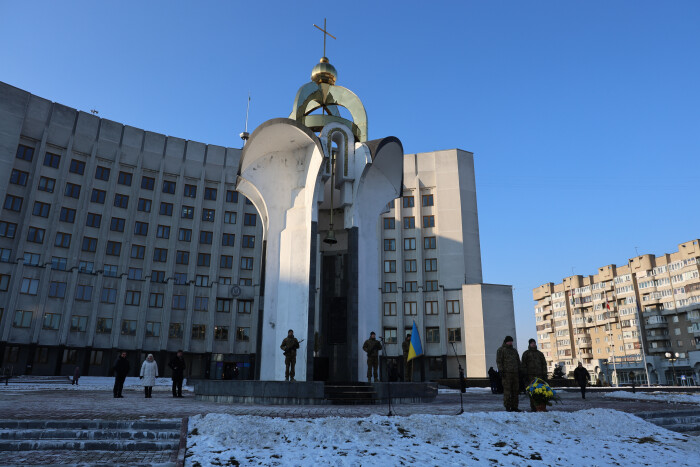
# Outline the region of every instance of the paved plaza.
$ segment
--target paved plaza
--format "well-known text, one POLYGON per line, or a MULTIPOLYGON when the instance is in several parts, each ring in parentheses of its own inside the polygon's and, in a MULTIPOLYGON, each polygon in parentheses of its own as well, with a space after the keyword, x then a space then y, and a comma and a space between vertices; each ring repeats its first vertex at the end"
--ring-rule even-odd
MULTIPOLYGON (((192 393, 186 392, 183 398, 173 398, 168 392, 154 392, 152 399, 145 399, 139 390, 124 391, 124 399, 113 399, 111 391, 65 391, 57 390, 13 391, 11 387, 0 390, 0 419, 137 419, 141 418, 156 419, 179 418, 208 413, 223 413, 235 415, 252 415, 291 418, 311 418, 335 416, 358 417, 388 414, 387 405, 363 405, 341 406, 330 405, 314 406, 244 405, 197 401, 192 393)), ((574 411, 595 408, 614 409, 630 413, 666 411, 672 412, 682 407, 698 407, 692 405, 667 403, 658 401, 624 400, 610 399, 594 389, 588 391, 586 400, 582 400, 578 391, 566 390, 559 391, 562 401, 549 409, 557 411, 574 411)), ((402 404, 391 407, 396 415, 428 414, 445 415, 458 413, 460 406, 459 393, 440 393, 433 403, 402 404)), ((464 410, 468 412, 482 412, 503 411, 502 395, 494 395, 485 390, 470 389, 463 396, 464 410)), ((520 408, 524 410, 530 409, 526 395, 520 395, 520 408)))
MULTIPOLYGON (((319 406, 243 405, 198 401, 188 390, 183 398, 174 398, 165 390, 154 391, 152 398, 146 400, 139 389, 126 389, 122 399, 114 399, 110 390, 96 390, 92 388, 84 390, 38 389, 26 390, 19 386, 0 387, 0 420, 110 420, 121 421, 130 420, 181 419, 201 414, 216 413, 288 418, 367 417, 373 415, 387 415, 388 405, 319 406)), ((104 452, 84 450, 62 451, 39 450, 19 452, 4 452, 0 465, 144 465, 157 466, 176 465, 177 451, 153 452, 141 451, 104 452)), ((602 391, 591 389, 586 400, 582 400, 578 391, 560 390, 561 402, 549 410, 569 412, 595 408, 614 409, 634 414, 655 412, 673 414, 686 410, 698 410, 698 405, 649 400, 617 399, 605 397, 602 391)), ((457 391, 442 391, 433 403, 398 404, 391 409, 398 417, 422 414, 446 415, 457 414, 460 409, 460 397, 457 391)), ((465 412, 503 412, 502 395, 493 395, 487 390, 473 388, 463 395, 465 412)), ((520 395, 520 409, 527 410, 529 406, 526 396, 520 395)))

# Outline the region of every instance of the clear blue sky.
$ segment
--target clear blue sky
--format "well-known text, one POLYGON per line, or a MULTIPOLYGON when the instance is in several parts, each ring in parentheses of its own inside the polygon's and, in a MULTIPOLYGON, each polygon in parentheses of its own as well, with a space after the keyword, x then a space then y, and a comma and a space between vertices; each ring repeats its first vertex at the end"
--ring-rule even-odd
POLYGON ((355 91, 368 108, 370 138, 396 135, 409 153, 461 147, 475 153, 484 282, 513 284, 520 348, 534 332, 532 289, 545 282, 557 282, 572 273, 591 274, 604 264, 623 264, 638 252, 658 254, 674 251, 678 243, 700 237, 698 199, 700 144, 700 1, 609 1, 309 2, 43 1, 0 0, 0 80, 55 101, 83 110, 98 109, 102 117, 149 130, 208 143, 239 147, 248 90, 252 93, 251 129, 267 119, 289 115, 297 88, 309 80, 309 72, 322 54, 322 34, 311 25, 328 17, 328 28, 339 40, 329 39, 327 54, 340 73, 338 83, 355 91))

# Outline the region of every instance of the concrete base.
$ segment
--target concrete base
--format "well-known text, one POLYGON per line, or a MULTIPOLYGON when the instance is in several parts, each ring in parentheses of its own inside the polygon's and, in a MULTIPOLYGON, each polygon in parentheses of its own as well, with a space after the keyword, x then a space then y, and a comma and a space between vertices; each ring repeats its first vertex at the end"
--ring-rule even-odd
POLYGON ((438 383, 407 382, 395 382, 390 384, 386 383, 374 383, 372 384, 377 394, 377 403, 387 403, 390 391, 391 397, 392 404, 411 403, 426 403, 433 402, 438 393, 438 383))
POLYGON ((275 405, 319 405, 325 403, 323 382, 306 381, 292 382, 279 381, 235 380, 198 380, 193 382, 196 400, 244 404, 275 405))
MULTIPOLYGON (((326 397, 325 382, 304 381, 292 382, 245 380, 194 380, 190 384, 194 385, 195 399, 202 401, 257 405, 328 405, 334 403, 326 397)), ((438 394, 437 383, 391 383, 391 387, 386 383, 372 383, 373 395, 368 404, 386 403, 391 392, 392 403, 419 403, 432 402, 438 394)))

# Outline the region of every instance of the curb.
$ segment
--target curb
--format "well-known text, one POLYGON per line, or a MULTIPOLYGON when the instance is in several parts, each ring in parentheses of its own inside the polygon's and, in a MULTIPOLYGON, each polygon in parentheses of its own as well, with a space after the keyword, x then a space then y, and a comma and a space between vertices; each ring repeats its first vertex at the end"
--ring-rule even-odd
POLYGON ((188 431, 188 423, 189 417, 183 417, 180 432, 180 438, 178 451, 177 455, 176 466, 179 467, 184 467, 185 456, 186 452, 187 437, 188 431))

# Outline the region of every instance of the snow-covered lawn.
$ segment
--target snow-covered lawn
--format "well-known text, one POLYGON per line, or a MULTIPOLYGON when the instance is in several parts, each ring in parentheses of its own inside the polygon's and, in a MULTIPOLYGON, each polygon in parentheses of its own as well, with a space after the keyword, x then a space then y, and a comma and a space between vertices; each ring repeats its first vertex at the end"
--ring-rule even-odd
POLYGON ((700 393, 681 393, 653 392, 649 393, 645 392, 640 392, 634 393, 623 391, 619 391, 604 393, 605 397, 617 399, 648 400, 672 403, 688 403, 700 405, 700 393))
MULTIPOLYGON (((69 382, 63 383, 19 383, 10 379, 9 383, 6 387, 3 381, 0 385, 0 393, 7 391, 8 392, 48 390, 89 391, 107 390, 111 392, 114 384, 114 377, 109 377, 84 376, 79 378, 77 387, 69 382)), ((124 390, 143 390, 142 381, 137 377, 127 377, 124 386, 124 390)), ((152 389, 155 391, 170 391, 172 386, 172 379, 163 377, 156 379, 156 386, 152 389)), ((193 387, 183 385, 183 391, 193 391, 193 387)))
POLYGON ((700 455, 700 444, 697 439, 663 429, 624 412, 604 409, 594 409, 576 412, 520 413, 469 413, 458 416, 416 415, 405 417, 372 416, 368 418, 285 419, 219 414, 190 417, 186 466, 231 465, 340 465, 565 465, 584 466, 617 465, 696 465, 700 455))

